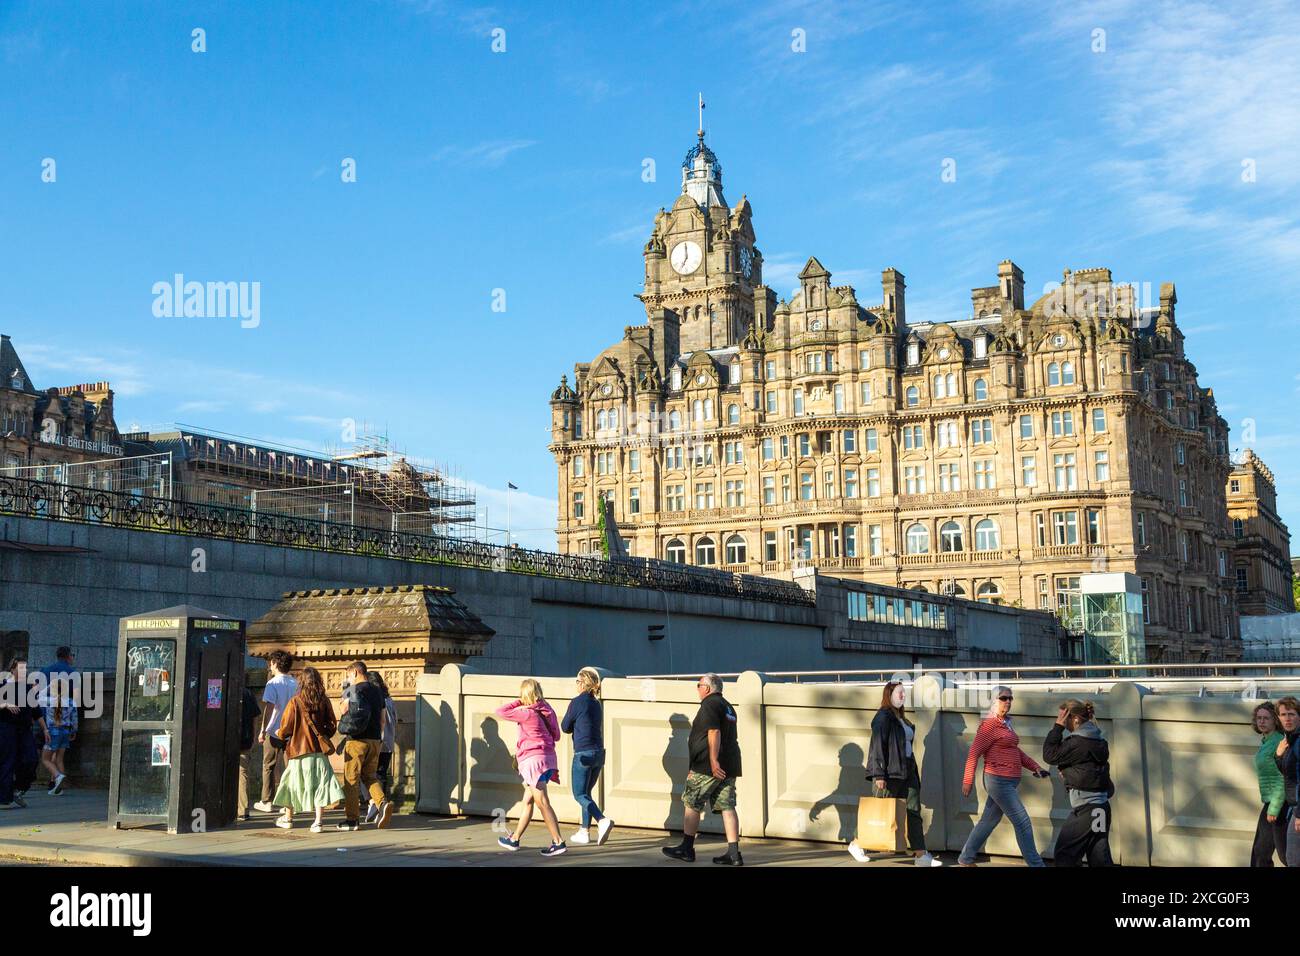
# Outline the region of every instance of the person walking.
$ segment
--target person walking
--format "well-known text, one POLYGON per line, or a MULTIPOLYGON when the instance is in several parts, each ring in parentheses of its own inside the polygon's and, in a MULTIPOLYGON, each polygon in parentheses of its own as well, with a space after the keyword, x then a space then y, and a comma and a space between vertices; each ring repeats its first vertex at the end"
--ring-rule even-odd
POLYGON ((1042 754, 1045 762, 1058 768, 1064 781, 1072 810, 1057 836, 1053 863, 1058 867, 1078 867, 1085 859, 1090 867, 1114 866, 1109 846, 1111 819, 1110 799, 1115 791, 1110 775, 1108 745, 1096 721, 1093 702, 1070 699, 1060 706, 1057 719, 1044 741, 1042 754))
POLYGON ((344 770, 345 820, 336 827, 342 831, 354 831, 360 828, 360 793, 363 786, 379 809, 374 824, 380 829, 388 828, 391 819, 392 806, 379 782, 377 771, 382 741, 382 726, 385 709, 383 697, 377 685, 369 680, 369 673, 364 661, 357 660, 348 665, 343 686, 345 709, 339 721, 338 730, 346 739, 344 745, 344 770))
POLYGON ((0 722, 8 723, 12 729, 12 745, 0 744, 0 764, 4 763, 4 753, 10 754, 7 771, 0 765, 0 808, 23 808, 27 806, 25 796, 34 781, 40 761, 40 751, 35 737, 39 735, 42 748, 47 738, 42 708, 32 703, 33 694, 28 678, 28 663, 25 657, 17 656, 9 661, 3 688, 0 692, 0 722), (7 783, 9 800, 4 800, 7 783))
POLYGON ((689 768, 682 795, 684 810, 682 842, 676 846, 662 848, 662 853, 670 858, 686 862, 695 862, 694 845, 703 812, 708 809, 722 817, 728 847, 725 853, 712 859, 717 865, 743 866, 743 859, 739 846, 740 833, 736 804, 736 782, 741 774, 741 756, 738 743, 737 716, 733 706, 722 696, 723 682, 716 673, 701 675, 696 687, 701 703, 693 722, 688 740, 689 768))
POLYGON ((1278 742, 1274 751, 1275 765, 1282 775, 1284 790, 1284 823, 1286 831, 1284 862, 1287 867, 1300 867, 1300 815, 1295 810, 1300 801, 1300 783, 1297 779, 1297 748, 1300 744, 1300 702, 1293 696, 1279 698, 1275 706, 1283 738, 1278 742))
POLYGON ((51 683, 48 692, 48 701, 43 708, 44 734, 41 762, 49 774, 51 783, 47 793, 52 796, 62 795, 66 781, 66 754, 76 736, 79 724, 77 707, 69 695, 70 690, 65 683, 51 683))
MULTIPOLYGON (((906 800, 907 832, 908 844, 915 858, 915 865, 925 867, 943 866, 925 847, 921 810, 919 769, 914 756, 915 725, 906 717, 906 689, 901 682, 891 681, 883 688, 881 704, 872 722, 866 772, 874 797, 906 800)), ((859 863, 870 862, 870 856, 852 840, 849 844, 850 855, 859 863)))
POLYGON ((984 763, 984 781, 987 797, 983 812, 963 847, 958 861, 960 866, 975 866, 975 860, 987 839, 1004 815, 1010 819, 1024 860, 1031 868, 1045 865, 1035 846, 1031 821, 1018 792, 1023 768, 1028 770, 1037 778, 1047 778, 1050 774, 1020 749, 1018 736, 1012 728, 1010 714, 1015 697, 1010 687, 999 686, 994 688, 993 701, 978 728, 965 765, 962 794, 968 798, 973 790, 976 766, 982 756, 984 763))
POLYGON ((597 823, 596 845, 604 845, 615 822, 603 814, 591 795, 605 761, 603 738, 603 710, 600 698, 601 679, 598 671, 590 667, 583 667, 577 674, 576 681, 578 694, 570 702, 561 724, 562 732, 573 736, 573 759, 571 771, 571 783, 573 794, 581 809, 581 827, 569 838, 572 843, 583 845, 590 844, 590 825, 593 820, 597 823))
MULTIPOLYGON (((379 671, 371 670, 367 677, 379 690, 384 702, 381 731, 381 744, 376 773, 386 797, 391 799, 390 769, 395 747, 396 715, 396 706, 385 680, 379 671)), ((381 807, 372 800, 369 803, 365 823, 373 823, 378 818, 381 807)))
POLYGON ((347 799, 327 757, 335 751, 331 739, 338 727, 319 672, 314 667, 304 667, 301 672, 298 693, 290 699, 283 712, 278 737, 285 742, 286 767, 273 800, 274 805, 284 808, 282 814, 275 822, 277 827, 290 830, 294 812, 314 812, 314 821, 309 829, 314 833, 322 832, 322 810, 347 799))
POLYGON ((270 676, 263 690, 263 709, 261 725, 257 739, 262 746, 262 777, 261 800, 254 804, 254 808, 262 812, 275 812, 272 800, 285 766, 285 759, 281 749, 274 746, 268 738, 278 735, 279 725, 283 711, 298 689, 297 681, 290 674, 293 662, 293 657, 284 650, 275 650, 268 656, 268 665, 270 676))
POLYGON ((549 782, 560 782, 555 746, 561 735, 555 712, 545 699, 541 686, 535 679, 527 678, 522 681, 519 698, 496 709, 496 717, 518 724, 518 735, 515 752, 515 761, 525 789, 523 811, 512 834, 498 838, 498 846, 509 851, 519 851, 522 836, 531 822, 534 805, 539 808, 552 843, 540 853, 546 858, 566 853, 567 847, 561 836, 557 819, 546 788, 549 782))
POLYGON ((244 821, 250 819, 249 806, 249 786, 252 769, 252 749, 257 742, 258 732, 258 724, 261 710, 254 692, 245 685, 241 697, 239 773, 239 787, 237 799, 237 818, 244 821))
POLYGON ((1252 727, 1261 739, 1255 757, 1255 766, 1262 806, 1256 829, 1251 856, 1250 867, 1272 868, 1274 854, 1286 866, 1287 811, 1286 784, 1274 758, 1278 744, 1285 738, 1279 727, 1277 711, 1273 703, 1266 701, 1256 707, 1252 716, 1252 727))

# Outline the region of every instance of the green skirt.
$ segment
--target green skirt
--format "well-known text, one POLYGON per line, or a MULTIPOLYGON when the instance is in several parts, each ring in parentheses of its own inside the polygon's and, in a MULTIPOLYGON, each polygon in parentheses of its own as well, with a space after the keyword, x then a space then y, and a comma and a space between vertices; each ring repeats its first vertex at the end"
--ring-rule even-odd
POLYGON ((296 812, 314 812, 317 808, 326 807, 343 801, 345 796, 326 755, 317 752, 288 759, 272 804, 287 807, 296 812))

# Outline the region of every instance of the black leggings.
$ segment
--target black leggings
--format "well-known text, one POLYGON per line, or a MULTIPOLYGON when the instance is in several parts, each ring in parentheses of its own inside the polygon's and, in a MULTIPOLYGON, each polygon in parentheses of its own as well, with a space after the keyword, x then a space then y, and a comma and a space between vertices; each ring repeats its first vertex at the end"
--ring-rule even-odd
MULTIPOLYGON (((907 833, 909 848, 914 851, 924 851, 925 847, 919 790, 920 784, 919 771, 914 758, 908 758, 908 776, 904 778, 886 778, 886 792, 890 798, 906 800, 907 833)), ((871 792, 878 793, 872 781, 871 792)))
POLYGON ((1267 805, 1262 808, 1257 824, 1250 862, 1251 867, 1270 868, 1274 866, 1273 857, 1275 853, 1284 866, 1286 866, 1286 849, 1288 822, 1290 808, 1284 805, 1279 812, 1275 821, 1270 824, 1267 819, 1267 805))
POLYGON ((1114 866, 1108 842, 1111 823, 1111 808, 1108 801, 1101 804, 1086 804, 1074 808, 1062 827, 1057 839, 1054 854, 1054 866, 1059 867, 1076 867, 1086 860, 1089 867, 1105 867, 1114 866))

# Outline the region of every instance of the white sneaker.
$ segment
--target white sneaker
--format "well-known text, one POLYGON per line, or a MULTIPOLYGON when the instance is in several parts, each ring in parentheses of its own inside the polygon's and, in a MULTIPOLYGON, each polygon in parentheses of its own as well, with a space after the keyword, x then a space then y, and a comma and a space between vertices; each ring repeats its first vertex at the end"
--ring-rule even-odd
POLYGON ((271 803, 263 801, 259 801, 254 804, 254 808, 260 812, 268 813, 275 812, 275 808, 271 803))
POLYGON ((572 834, 568 842, 578 845, 588 845, 591 841, 588 829, 579 829, 572 834))
POLYGON ((915 858, 915 865, 921 867, 940 867, 944 865, 941 860, 935 858, 932 854, 927 851, 920 856, 915 858))
POLYGON ((614 826, 614 821, 610 817, 605 817, 597 823, 597 845, 603 845, 606 841, 610 832, 614 826))
POLYGON ((870 863, 870 857, 854 842, 850 842, 848 846, 848 851, 853 859, 859 863, 870 863))
POLYGON ((284 829, 292 829, 292 823, 291 818, 287 818, 284 816, 280 816, 275 821, 275 826, 284 829))

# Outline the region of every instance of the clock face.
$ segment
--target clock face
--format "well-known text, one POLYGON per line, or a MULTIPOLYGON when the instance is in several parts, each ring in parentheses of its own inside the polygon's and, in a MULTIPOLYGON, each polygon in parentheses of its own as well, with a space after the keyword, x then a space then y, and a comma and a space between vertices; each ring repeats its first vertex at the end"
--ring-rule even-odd
POLYGON ((753 269, 753 258, 751 250, 747 247, 742 247, 739 256, 741 272, 747 279, 752 277, 753 269))
POLYGON ((702 261, 702 253, 698 244, 693 241, 688 240, 680 243, 673 248, 670 258, 670 262, 675 271, 680 274, 685 275, 692 273, 698 268, 702 261))
POLYGON ((942 360, 947 360, 951 352, 945 347, 940 349, 938 353, 938 357, 942 360))

